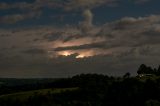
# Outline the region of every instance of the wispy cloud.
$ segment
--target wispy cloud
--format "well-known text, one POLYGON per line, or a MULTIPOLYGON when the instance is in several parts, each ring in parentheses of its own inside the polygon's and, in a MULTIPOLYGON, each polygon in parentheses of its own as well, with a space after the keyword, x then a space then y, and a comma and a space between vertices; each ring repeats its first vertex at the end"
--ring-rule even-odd
POLYGON ((0 17, 0 23, 7 24, 12 24, 22 21, 34 18, 39 17, 41 14, 40 10, 39 12, 33 12, 22 14, 17 14, 4 16, 0 17))

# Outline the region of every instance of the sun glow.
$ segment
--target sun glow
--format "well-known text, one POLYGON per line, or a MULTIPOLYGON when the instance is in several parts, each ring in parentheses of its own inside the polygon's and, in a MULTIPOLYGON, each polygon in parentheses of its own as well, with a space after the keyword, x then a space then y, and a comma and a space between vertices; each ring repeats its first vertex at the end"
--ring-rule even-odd
POLYGON ((83 55, 79 54, 81 55, 76 56, 76 58, 85 58, 87 56, 83 55))
POLYGON ((95 51, 89 50, 85 51, 87 50, 83 50, 81 51, 63 51, 57 52, 57 55, 60 56, 65 56, 65 57, 73 55, 74 56, 75 56, 76 59, 80 59, 90 57, 95 55, 94 52, 95 51), (74 55, 74 54, 75 54, 76 55, 74 55))
POLYGON ((77 56, 75 58, 79 59, 86 58, 93 56, 94 56, 94 52, 92 51, 83 51, 79 52, 77 56))
POLYGON ((65 51, 60 54, 61 55, 65 56, 69 56, 73 53, 67 52, 69 51, 65 51))
POLYGON ((88 57, 88 54, 80 53, 68 51, 62 51, 64 52, 59 52, 58 55, 65 56, 65 57, 75 54, 76 54, 78 55, 74 57, 78 59, 88 57))

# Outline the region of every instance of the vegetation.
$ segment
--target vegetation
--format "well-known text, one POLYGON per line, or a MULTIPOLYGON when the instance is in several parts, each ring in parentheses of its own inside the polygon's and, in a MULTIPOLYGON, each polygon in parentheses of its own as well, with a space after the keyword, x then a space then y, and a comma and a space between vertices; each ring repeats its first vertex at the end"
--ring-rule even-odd
POLYGON ((160 78, 158 75, 158 70, 152 70, 153 72, 147 70, 153 68, 148 68, 147 66, 141 65, 138 71, 136 72, 139 74, 155 74, 155 76, 153 77, 132 77, 131 78, 130 73, 126 73, 123 77, 110 77, 106 75, 90 74, 83 74, 74 76, 71 78, 58 79, 50 81, 48 80, 44 83, 24 84, 28 82, 27 81, 19 85, 14 86, 14 84, 11 86, 6 85, 2 84, 0 88, 1 93, 0 100, 0 106, 160 106, 160 78), (8 90, 4 90, 2 89, 7 89, 8 90), (21 88, 23 85, 23 89, 21 88), (14 88, 13 90, 12 92, 12 88, 14 88))
POLYGON ((144 64, 142 64, 139 68, 137 72, 139 74, 154 74, 152 75, 160 76, 160 65, 157 70, 156 68, 152 69, 152 68, 147 66, 144 64))

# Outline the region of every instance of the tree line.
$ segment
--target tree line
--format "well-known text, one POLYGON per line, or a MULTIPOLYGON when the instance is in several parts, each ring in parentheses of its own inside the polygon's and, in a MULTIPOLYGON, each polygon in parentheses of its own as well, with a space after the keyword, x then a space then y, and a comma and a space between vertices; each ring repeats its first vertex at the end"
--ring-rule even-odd
POLYGON ((158 76, 160 76, 160 66, 156 69, 157 68, 153 68, 149 66, 144 65, 146 64, 141 64, 137 72, 139 74, 152 74, 158 76))
MULTIPOLYGON (((53 88, 63 88, 78 87, 78 89, 77 90, 61 92, 62 93, 55 93, 47 92, 46 94, 36 93, 31 96, 25 100, 21 101, 17 99, 8 98, 0 99, 0 106, 160 106, 160 77, 156 77, 151 79, 149 78, 145 79, 140 79, 136 77, 132 77, 129 73, 127 73, 122 77, 116 77, 99 74, 82 74, 74 76, 70 78, 67 78, 59 79, 47 85, 46 87, 53 88)), ((147 65, 141 65, 137 72, 139 74, 153 74, 157 75, 159 68, 155 70, 146 66, 147 65)))

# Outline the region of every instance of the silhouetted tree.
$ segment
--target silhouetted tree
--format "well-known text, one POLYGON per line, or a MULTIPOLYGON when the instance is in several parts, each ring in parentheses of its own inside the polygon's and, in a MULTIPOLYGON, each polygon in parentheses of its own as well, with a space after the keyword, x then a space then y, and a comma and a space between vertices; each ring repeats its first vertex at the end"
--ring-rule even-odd
POLYGON ((129 78, 131 74, 128 72, 122 77, 125 78, 129 78))
POLYGON ((139 74, 144 74, 146 69, 147 69, 147 66, 145 64, 141 64, 137 72, 139 74))
POLYGON ((155 74, 155 71, 150 67, 148 67, 144 64, 140 65, 140 66, 137 72, 139 74, 155 74))
POLYGON ((160 64, 157 70, 157 74, 155 75, 160 75, 160 64))

